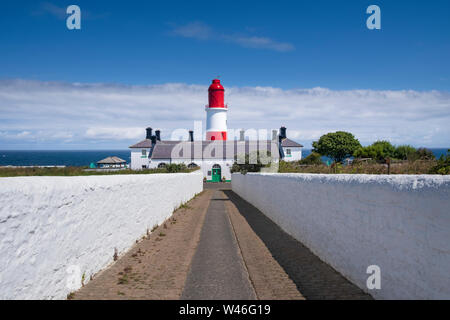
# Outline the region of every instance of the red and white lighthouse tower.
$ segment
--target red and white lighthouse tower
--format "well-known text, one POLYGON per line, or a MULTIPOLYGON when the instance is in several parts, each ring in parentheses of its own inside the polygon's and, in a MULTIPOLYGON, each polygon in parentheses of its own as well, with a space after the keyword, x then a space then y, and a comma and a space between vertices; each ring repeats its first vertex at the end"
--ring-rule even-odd
POLYGON ((228 107, 224 103, 224 91, 225 91, 223 87, 218 79, 214 79, 208 90, 209 96, 209 105, 205 109, 207 113, 206 136, 206 140, 227 140, 227 115, 228 107))

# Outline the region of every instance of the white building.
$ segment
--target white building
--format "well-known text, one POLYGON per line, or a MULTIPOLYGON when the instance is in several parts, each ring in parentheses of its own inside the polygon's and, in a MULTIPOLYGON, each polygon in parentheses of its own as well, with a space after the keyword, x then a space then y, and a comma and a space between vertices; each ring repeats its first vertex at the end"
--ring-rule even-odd
POLYGON ((281 127, 279 133, 275 130, 272 131, 272 140, 249 141, 244 139, 244 132, 241 131, 240 140, 227 140, 227 115, 228 107, 224 102, 224 89, 219 80, 215 78, 208 90, 209 96, 209 103, 205 109, 207 114, 206 141, 193 141, 193 131, 189 131, 190 135, 189 141, 162 141, 159 129, 152 136, 152 128, 147 128, 146 139, 131 146, 131 169, 137 170, 162 167, 168 164, 177 163, 183 163, 189 167, 200 166, 207 181, 215 182, 232 180, 230 170, 237 157, 257 151, 263 154, 265 150, 269 151, 273 162, 277 162, 280 158, 286 161, 297 161, 301 159, 303 146, 287 138, 285 127, 281 127))
POLYGON ((139 170, 147 168, 159 168, 171 163, 183 163, 189 167, 194 167, 199 166, 203 172, 204 176, 208 182, 218 182, 224 180, 231 181, 231 174, 230 170, 237 156, 248 154, 257 151, 263 154, 265 151, 269 151, 273 161, 278 161, 281 154, 285 154, 281 158, 286 161, 296 161, 302 159, 302 148, 303 146, 289 139, 280 137, 276 135, 274 140, 262 140, 258 141, 238 140, 193 141, 193 131, 190 131, 191 141, 161 141, 158 130, 156 136, 151 136, 152 129, 147 127, 147 138, 130 147, 131 151, 131 169, 135 170, 139 170), (280 152, 279 143, 280 139, 283 152, 280 152))

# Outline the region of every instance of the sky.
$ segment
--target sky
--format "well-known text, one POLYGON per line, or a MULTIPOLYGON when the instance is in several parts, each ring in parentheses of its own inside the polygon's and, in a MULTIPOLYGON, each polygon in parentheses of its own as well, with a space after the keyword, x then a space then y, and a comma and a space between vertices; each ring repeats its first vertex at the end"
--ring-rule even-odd
POLYGON ((145 137, 145 127, 161 128, 163 138, 169 139, 176 128, 192 129, 195 121, 205 121, 204 107, 207 103, 207 89, 211 80, 219 75, 226 90, 226 101, 229 106, 228 126, 232 128, 274 129, 286 125, 288 136, 310 148, 311 142, 328 132, 342 130, 352 132, 365 146, 381 138, 396 144, 410 144, 417 147, 450 147, 450 1, 324 1, 123 1, 77 0, 41 1, 3 0, 0 5, 0 149, 124 149, 145 137), (66 8, 74 3, 81 8, 81 30, 68 30, 66 8), (381 10, 381 30, 369 30, 366 25, 368 5, 377 4, 381 10))

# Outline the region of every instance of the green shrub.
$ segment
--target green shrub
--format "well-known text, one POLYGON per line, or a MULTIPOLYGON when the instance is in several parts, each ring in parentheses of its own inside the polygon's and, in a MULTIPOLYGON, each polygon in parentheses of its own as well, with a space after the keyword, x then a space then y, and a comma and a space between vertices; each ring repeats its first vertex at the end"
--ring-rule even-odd
POLYGON ((426 160, 435 160, 436 158, 431 150, 424 148, 419 148, 415 152, 408 155, 408 159, 409 161, 426 160))
POLYGON ((395 150, 395 156, 393 156, 397 159, 403 160, 407 160, 410 155, 414 154, 416 151, 417 150, 413 147, 409 145, 399 145, 401 146, 397 146, 395 150))
POLYGON ((321 156, 320 154, 316 152, 313 152, 310 154, 305 158, 297 162, 300 164, 307 165, 318 165, 322 164, 321 156))
POLYGON ((366 147, 361 147, 356 150, 352 155, 356 158, 370 158, 380 163, 384 163, 387 158, 394 158, 396 149, 389 141, 380 140, 375 142, 371 145, 366 147))
POLYGON ((270 152, 261 153, 258 151, 249 154, 245 154, 245 163, 238 163, 237 161, 239 157, 235 155, 235 161, 230 170, 232 174, 238 172, 245 174, 248 172, 260 172, 261 168, 269 166, 271 160, 270 156, 270 152), (250 162, 255 162, 254 160, 255 158, 257 163, 249 163, 251 158, 253 160, 250 162))
POLYGON ((445 156, 443 155, 438 159, 437 164, 433 167, 431 168, 430 173, 435 174, 439 174, 446 175, 450 174, 450 148, 449 150, 448 148, 447 153, 445 156))

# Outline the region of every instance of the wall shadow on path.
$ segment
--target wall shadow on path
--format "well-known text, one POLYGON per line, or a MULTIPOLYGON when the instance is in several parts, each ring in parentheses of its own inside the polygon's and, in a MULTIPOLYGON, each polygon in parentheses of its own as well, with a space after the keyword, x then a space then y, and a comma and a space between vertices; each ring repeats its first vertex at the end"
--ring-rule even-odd
POLYGON ((321 299, 332 300, 344 299, 359 300, 367 300, 373 298, 364 292, 346 279, 339 273, 330 266, 321 260, 302 244, 284 231, 255 207, 230 190, 222 190, 234 204, 253 230, 264 243, 271 253, 274 258, 286 272, 296 285, 301 294, 307 299, 312 299, 317 300, 321 299))

